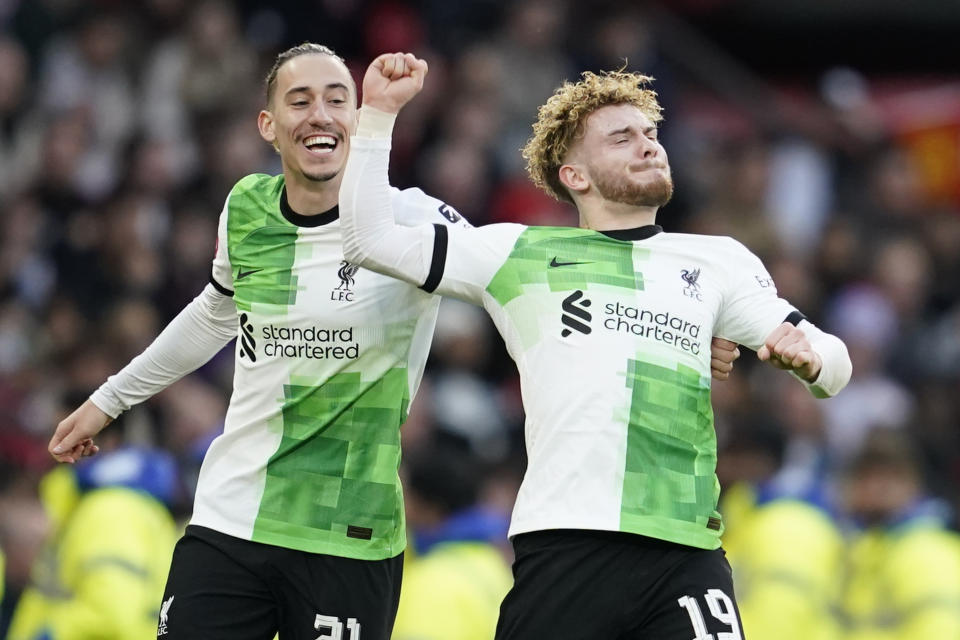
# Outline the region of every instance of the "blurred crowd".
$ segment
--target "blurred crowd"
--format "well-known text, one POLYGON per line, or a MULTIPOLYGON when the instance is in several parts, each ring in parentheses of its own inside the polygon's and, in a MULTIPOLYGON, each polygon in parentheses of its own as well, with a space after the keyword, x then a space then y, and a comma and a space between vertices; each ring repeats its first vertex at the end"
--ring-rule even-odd
MULTIPOLYGON (((658 220, 669 231, 733 235, 764 259, 781 293, 820 326, 848 344, 855 370, 849 386, 836 399, 817 401, 791 379, 744 354, 729 381, 713 384, 724 506, 733 566, 742 565, 744 614, 791 602, 798 620, 830 618, 847 638, 960 637, 960 543, 954 537, 960 508, 960 111, 956 79, 932 80, 926 86, 844 68, 823 69, 814 78, 755 78, 722 56, 693 54, 708 49, 698 35, 662 9, 624 2, 573 3, 570 0, 9 0, 0 3, 0 547, 7 557, 0 639, 53 527, 51 516, 40 503, 41 479, 53 468, 45 447, 55 423, 153 340, 159 331, 208 281, 217 223, 228 190, 240 177, 254 172, 279 173, 279 157, 260 139, 254 122, 264 103, 263 77, 279 50, 308 39, 334 47, 358 78, 375 54, 411 50, 431 64, 425 91, 400 115, 394 140, 391 182, 420 188, 455 207, 476 225, 501 221, 577 225, 576 212, 531 187, 519 154, 538 107, 564 78, 626 66, 658 78, 655 86, 665 107, 661 138, 671 159, 677 193, 658 220), (942 579, 907 595, 896 571, 936 569, 942 579), (902 619, 932 610, 955 627, 898 627, 902 619), (784 591, 779 605, 749 600, 784 591), (811 559, 796 567, 776 549, 811 559), (776 548, 754 555, 758 535, 776 548), (822 601, 797 595, 811 589, 822 601)), ((508 514, 523 468, 523 411, 516 371, 485 314, 477 308, 445 300, 422 388, 403 432, 409 486, 441 502, 410 525, 423 529, 413 537, 424 561, 443 543, 503 541, 503 517, 508 514), (444 485, 437 469, 416 469, 437 448, 465 458, 477 486, 444 485)), ((220 429, 230 391, 233 359, 230 347, 196 373, 123 416, 119 446, 152 447, 171 457, 179 471, 164 500, 174 518, 190 514, 193 484, 205 448, 220 429)), ((470 584, 491 580, 504 590, 501 569, 482 568, 470 584)), ((455 558, 443 571, 471 565, 455 558)))

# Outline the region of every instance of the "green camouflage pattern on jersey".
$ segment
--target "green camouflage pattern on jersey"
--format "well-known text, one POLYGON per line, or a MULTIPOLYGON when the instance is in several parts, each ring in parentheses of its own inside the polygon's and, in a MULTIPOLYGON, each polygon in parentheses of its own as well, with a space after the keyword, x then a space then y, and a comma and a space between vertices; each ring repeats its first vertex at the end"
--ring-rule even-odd
MULTIPOLYGON (((410 400, 408 372, 406 364, 416 318, 353 328, 354 340, 365 345, 355 360, 305 360, 295 357, 267 359, 261 350, 255 367, 264 366, 263 379, 286 380, 277 390, 276 405, 264 427, 280 435, 279 447, 267 459, 262 497, 253 525, 253 541, 313 552, 373 560, 396 556, 406 545, 404 510, 398 471, 400 459, 399 430, 406 418, 410 400)), ((316 321, 298 307, 298 294, 306 290, 296 274, 305 279, 341 264, 342 254, 333 255, 328 263, 312 259, 313 268, 302 267, 319 248, 303 234, 318 232, 299 228, 287 220, 279 209, 284 187, 283 176, 251 175, 240 181, 230 195, 227 229, 229 259, 234 273, 234 297, 247 334, 239 336, 253 349, 262 349, 265 339, 258 333, 264 325, 316 327, 316 321)))
MULTIPOLYGON (((638 351, 624 352, 618 373, 630 391, 628 406, 611 407, 611 418, 626 428, 626 451, 620 512, 620 531, 654 536, 702 548, 715 548, 722 528, 716 508, 720 488, 715 475, 716 441, 710 397, 710 377, 671 359, 668 351, 637 338, 638 351)), ((516 240, 513 250, 485 289, 510 318, 524 349, 530 349, 545 339, 542 318, 560 315, 555 292, 582 290, 596 297, 612 291, 619 297, 646 290, 642 267, 651 258, 651 250, 629 241, 621 241, 592 230, 563 227, 527 227, 516 240)), ((602 339, 596 329, 589 338, 602 339)), ((599 314, 597 307, 590 307, 593 314, 599 314)))

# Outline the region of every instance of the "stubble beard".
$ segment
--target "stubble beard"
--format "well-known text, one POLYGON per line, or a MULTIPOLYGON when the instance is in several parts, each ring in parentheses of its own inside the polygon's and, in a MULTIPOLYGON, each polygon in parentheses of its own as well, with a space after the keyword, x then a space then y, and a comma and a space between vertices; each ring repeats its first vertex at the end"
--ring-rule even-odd
POLYGON ((620 176, 607 180, 605 176, 601 175, 596 176, 594 185, 601 196, 608 201, 639 207, 662 207, 670 201, 673 193, 673 186, 672 177, 668 174, 664 176, 659 175, 653 180, 643 184, 636 183, 620 176))
POLYGON ((314 173, 302 172, 306 179, 312 182, 325 182, 329 181, 333 179, 339 174, 339 170, 335 171, 322 173, 314 173))

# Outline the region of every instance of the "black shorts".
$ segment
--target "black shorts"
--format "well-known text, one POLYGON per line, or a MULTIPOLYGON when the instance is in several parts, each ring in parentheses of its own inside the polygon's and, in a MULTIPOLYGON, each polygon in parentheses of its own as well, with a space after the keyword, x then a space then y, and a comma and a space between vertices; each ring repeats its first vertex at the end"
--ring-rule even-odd
POLYGON ((739 640, 743 637, 739 614, 734 598, 731 569, 722 550, 704 550, 628 533, 576 530, 552 530, 517 535, 513 540, 516 557, 513 567, 515 584, 502 603, 495 640, 595 640, 704 640, 709 637, 739 640))
POLYGON ((390 637, 398 606, 402 573, 402 554, 387 560, 369 561, 299 551, 244 540, 191 524, 175 547, 172 564, 161 606, 157 640, 272 640, 278 631, 280 640, 386 640, 390 637))

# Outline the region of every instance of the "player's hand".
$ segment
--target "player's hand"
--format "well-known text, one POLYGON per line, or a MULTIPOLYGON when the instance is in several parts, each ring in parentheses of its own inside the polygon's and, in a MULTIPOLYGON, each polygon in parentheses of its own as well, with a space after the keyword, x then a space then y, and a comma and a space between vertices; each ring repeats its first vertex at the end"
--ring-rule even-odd
POLYGON ((757 352, 758 358, 762 361, 768 361, 777 368, 795 372, 801 378, 809 382, 815 381, 819 374, 822 366, 822 359, 812 348, 804 333, 798 328, 788 322, 784 322, 768 335, 763 346, 757 352))
POLYGON ((99 451, 99 447, 93 442, 93 437, 112 421, 112 418, 102 411, 88 399, 77 409, 58 424, 55 432, 48 446, 49 453, 59 462, 73 463, 83 457, 94 455, 99 451))
POLYGON ((714 337, 711 342, 711 374, 714 379, 723 381, 728 379, 733 367, 734 361, 740 357, 740 353, 737 343, 721 338, 714 337))
POLYGON ((363 103, 382 111, 395 114, 422 89, 428 69, 427 62, 409 53, 389 53, 378 56, 367 69, 363 82, 363 103))

